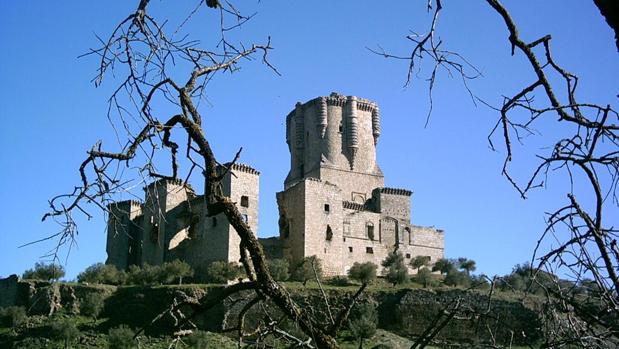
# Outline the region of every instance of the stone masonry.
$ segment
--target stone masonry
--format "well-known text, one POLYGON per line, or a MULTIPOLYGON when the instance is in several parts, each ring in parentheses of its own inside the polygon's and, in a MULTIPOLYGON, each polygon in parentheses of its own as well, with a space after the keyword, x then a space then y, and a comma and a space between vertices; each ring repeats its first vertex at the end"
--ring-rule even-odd
MULTIPOLYGON (((209 216, 206 207, 205 196, 195 194, 191 186, 179 180, 162 179, 149 184, 145 189, 145 200, 143 204, 137 201, 124 201, 111 204, 108 208, 109 212, 107 240, 107 249, 108 257, 106 263, 115 265, 118 269, 125 269, 132 265, 157 265, 176 259, 184 260, 194 268, 207 265, 214 261, 238 262, 240 258, 239 246, 240 238, 222 213, 214 216, 209 216)), ((222 181, 222 192, 238 204, 239 210, 255 233, 258 227, 259 172, 249 166, 241 164, 233 164, 222 181)))
MULTIPOLYGON (((333 93, 326 97, 319 97, 305 103, 298 103, 286 119, 286 139, 291 155, 291 167, 284 184, 284 191, 277 193, 280 232, 279 241, 268 241, 269 255, 287 258, 294 264, 305 257, 314 255, 321 259, 326 275, 344 275, 355 262, 372 262, 379 265, 391 251, 400 251, 408 261, 416 255, 430 256, 432 262, 444 256, 443 231, 432 227, 422 227, 411 224, 411 190, 384 187, 384 176, 376 161, 376 147, 380 133, 380 114, 377 104, 365 99, 333 93)), ((126 201, 113 203, 109 207, 107 246, 108 259, 106 263, 125 269, 131 265, 158 264, 176 259, 184 260, 195 268, 217 261, 238 262, 240 258, 238 236, 223 214, 208 216, 204 195, 197 195, 190 185, 179 180, 161 179, 146 186, 144 202, 126 201)), ((235 201, 253 231, 257 232, 258 222, 259 172, 247 165, 234 164, 222 181, 222 193, 235 201)))
POLYGON ((344 96, 333 93, 326 97, 319 97, 305 103, 298 103, 286 118, 286 139, 291 155, 291 168, 284 184, 284 191, 276 193, 280 213, 279 224, 284 257, 296 262, 305 257, 314 255, 321 259, 326 275, 343 275, 356 262, 372 262, 379 265, 391 250, 401 252, 407 260, 419 255, 430 256, 432 262, 444 256, 444 231, 430 227, 422 227, 411 224, 410 213, 412 192, 408 190, 384 187, 384 176, 376 161, 376 147, 380 133, 380 115, 378 106, 372 101, 352 96, 344 96))

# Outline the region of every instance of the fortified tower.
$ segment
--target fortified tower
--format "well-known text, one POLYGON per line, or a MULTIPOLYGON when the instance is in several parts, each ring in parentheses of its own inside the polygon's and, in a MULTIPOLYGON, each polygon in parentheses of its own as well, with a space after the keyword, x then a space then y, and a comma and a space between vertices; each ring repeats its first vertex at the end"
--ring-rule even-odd
POLYGON ((389 252, 398 250, 408 260, 417 255, 426 255, 435 260, 443 256, 443 231, 430 227, 420 227, 410 224, 411 190, 384 187, 384 175, 377 163, 376 148, 380 134, 380 114, 377 104, 365 99, 333 93, 329 96, 316 98, 304 103, 297 103, 294 109, 286 116, 286 139, 291 157, 291 169, 284 183, 284 191, 277 193, 279 212, 280 239, 283 247, 283 255, 294 263, 308 256, 316 256, 322 260, 325 275, 343 275, 356 262, 371 262, 379 265, 389 252))
POLYGON ((384 187, 384 177, 376 161, 376 147, 380 133, 380 121, 379 108, 374 102, 353 96, 343 96, 333 92, 329 97, 319 97, 304 103, 297 103, 295 109, 286 117, 286 139, 291 155, 291 169, 285 181, 285 190, 303 178, 314 178, 337 185, 348 200, 362 204, 371 197, 373 188, 384 187))
MULTIPOLYGON (((112 264, 123 270, 134 264, 139 265, 158 265, 176 259, 185 261, 195 268, 203 268, 215 261, 238 262, 240 258, 239 244, 240 238, 223 213, 213 216, 209 215, 206 205, 206 198, 202 195, 196 195, 191 186, 178 179, 160 179, 146 186, 144 203, 133 201, 123 201, 114 203, 108 206, 107 250, 108 254, 107 264, 112 264)), ((224 175, 221 182, 221 194, 238 203, 239 210, 252 230, 256 233, 258 225, 259 172, 251 167, 243 164, 228 164, 229 171, 222 167, 217 170, 224 175)))

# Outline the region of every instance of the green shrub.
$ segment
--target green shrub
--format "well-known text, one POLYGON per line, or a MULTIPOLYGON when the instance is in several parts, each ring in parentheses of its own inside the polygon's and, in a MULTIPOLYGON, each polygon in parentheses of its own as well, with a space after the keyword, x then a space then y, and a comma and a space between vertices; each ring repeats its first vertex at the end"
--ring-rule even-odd
POLYGON ((353 311, 349 320, 349 328, 354 337, 359 340, 359 348, 362 348, 363 344, 363 340, 372 338, 376 332, 377 324, 377 315, 376 306, 366 303, 364 304, 358 304, 353 311))
POLYGON ((194 272, 190 265, 183 261, 177 259, 170 262, 165 263, 161 266, 160 277, 160 281, 165 284, 170 284, 175 283, 178 279, 178 284, 182 284, 183 278, 188 277, 192 277, 194 274, 194 272))
POLYGON ((205 349, 208 347, 209 341, 209 336, 207 332, 198 330, 193 333, 189 336, 187 338, 185 341, 187 344, 189 348, 196 349, 205 349))
POLYGON ((24 307, 18 306, 12 306, 4 308, 0 308, 0 321, 3 326, 9 327, 16 328, 27 322, 28 318, 24 307))
POLYGON ((57 280, 65 276, 64 266, 60 265, 52 263, 53 264, 46 264, 38 261, 35 265, 34 269, 30 269, 25 271, 22 276, 23 279, 32 279, 43 280, 48 281, 57 280))
POLYGON ((114 328, 110 329, 108 333, 108 349, 127 349, 134 348, 136 343, 133 338, 135 334, 134 331, 124 325, 114 328))
POLYGON ((466 287, 470 285, 471 280, 469 276, 464 272, 459 271, 454 269, 453 269, 449 271, 448 271, 443 281, 445 285, 452 286, 461 286, 466 287))
POLYGON ((291 278, 293 280, 302 282, 305 287, 307 281, 318 278, 321 279, 323 275, 321 262, 320 259, 315 256, 306 257, 296 265, 292 273, 291 278))
POLYGON ((57 321, 52 324, 52 332, 55 338, 64 341, 64 348, 70 348, 70 344, 78 337, 80 333, 75 324, 68 319, 57 321))
POLYGON ((461 257, 457 259, 457 264, 459 269, 463 270, 468 275, 472 274, 470 273, 476 270, 476 263, 474 260, 465 258, 461 257))
POLYGON ((422 268, 421 268, 415 276, 414 279, 425 288, 426 288, 433 285, 435 281, 435 280, 430 269, 426 267, 422 268))
POLYGON ((273 278, 277 281, 286 281, 290 277, 289 270, 289 264, 288 260, 284 259, 273 259, 267 261, 268 267, 271 274, 273 278))
POLYGON ((80 314, 84 316, 91 317, 97 320, 97 318, 103 309, 104 305, 104 296, 100 293, 93 293, 95 292, 87 294, 81 301, 80 306, 80 314))
POLYGON ((235 263, 229 262, 220 261, 216 261, 211 263, 207 269, 207 281, 215 283, 225 283, 229 281, 238 278, 242 274, 242 270, 240 266, 235 263))
POLYGON ((411 268, 417 269, 418 274, 420 270, 420 269, 428 265, 432 257, 428 256, 420 256, 422 255, 414 257, 411 261, 410 264, 411 268))
POLYGON ((381 263, 384 268, 386 268, 384 272, 386 280, 394 286, 398 284, 402 284, 407 282, 409 278, 408 275, 408 271, 406 266, 404 263, 404 258, 401 253, 393 251, 389 253, 383 262, 381 263))
POLYGON ((352 284, 351 283, 348 277, 344 276, 335 276, 328 279, 327 279, 326 283, 333 286, 349 286, 352 284))
POLYGON ((126 283, 126 273, 123 271, 119 271, 114 265, 99 263, 97 263, 92 265, 87 268, 77 276, 78 282, 86 283, 99 284, 105 284, 120 285, 126 283))
POLYGON ((161 267, 157 266, 152 266, 148 264, 145 264, 141 267, 134 265, 130 266, 127 276, 127 283, 131 284, 140 285, 152 285, 161 283, 161 267))
POLYGON ((432 271, 440 271, 440 273, 444 275, 448 273, 450 271, 456 269, 455 265, 453 261, 445 258, 441 258, 435 262, 432 268, 432 271))
POLYGON ((377 271, 377 265, 373 263, 369 262, 361 263, 355 262, 348 272, 348 276, 352 279, 357 281, 363 284, 367 284, 372 283, 376 279, 377 271))

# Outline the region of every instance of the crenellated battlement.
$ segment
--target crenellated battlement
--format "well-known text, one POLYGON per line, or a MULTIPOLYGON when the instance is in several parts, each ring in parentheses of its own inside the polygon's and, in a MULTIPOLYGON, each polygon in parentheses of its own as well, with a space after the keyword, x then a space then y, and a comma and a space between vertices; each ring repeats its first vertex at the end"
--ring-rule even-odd
POLYGON ((144 187, 144 191, 151 187, 155 186, 166 185, 172 185, 184 187, 191 191, 192 193, 196 193, 195 192, 193 188, 190 184, 185 182, 181 179, 177 178, 160 178, 150 183, 144 187))
POLYGON ((346 209, 357 211, 373 211, 371 207, 366 204, 356 203, 358 202, 347 201, 343 201, 342 204, 343 208, 346 209))
POLYGON ((226 167, 231 167, 232 170, 248 173, 254 175, 260 175, 260 172, 252 167, 248 165, 240 163, 235 163, 233 164, 227 163, 223 165, 226 167))
POLYGON ((384 188, 379 188, 380 193, 387 194, 395 195, 410 196, 412 195, 412 191, 406 189, 396 188, 382 187, 384 188))
POLYGON ((115 207, 125 206, 126 205, 134 207, 142 207, 143 203, 141 201, 137 200, 123 200, 121 201, 117 201, 110 203, 106 205, 106 209, 110 210, 114 208, 115 207))
POLYGON ((329 180, 345 188, 334 171, 354 171, 362 176, 369 175, 373 177, 368 184, 362 179, 349 182, 351 191, 369 193, 374 188, 382 185, 382 173, 376 161, 376 146, 381 133, 380 126, 380 111, 376 102, 355 96, 347 96, 334 92, 329 95, 314 98, 304 103, 297 102, 294 109, 286 116, 286 139, 291 155, 291 167, 285 185, 289 185, 300 179, 311 176, 329 180))

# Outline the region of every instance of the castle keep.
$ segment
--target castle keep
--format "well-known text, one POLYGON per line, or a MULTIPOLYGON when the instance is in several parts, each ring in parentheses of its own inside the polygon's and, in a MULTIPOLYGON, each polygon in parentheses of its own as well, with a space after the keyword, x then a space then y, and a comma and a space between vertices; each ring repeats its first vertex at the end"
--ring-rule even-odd
MULTIPOLYGON (((327 97, 319 97, 305 103, 298 103, 286 118, 286 139, 291 155, 290 171, 284 183, 284 191, 277 193, 280 235, 277 244, 268 246, 271 255, 282 255, 293 263, 314 255, 321 259, 325 275, 344 275, 355 262, 371 262, 380 265, 390 251, 398 250, 408 260, 418 255, 430 256, 432 262, 444 256, 443 231, 430 227, 411 225, 411 190, 385 187, 383 174, 376 161, 376 147, 380 134, 380 113, 377 105, 369 100, 333 93, 327 97)), ((209 218, 204 196, 195 194, 190 186, 177 180, 159 180, 145 187, 145 202, 127 201, 114 203, 109 208, 107 251, 108 263, 124 269, 133 264, 158 264, 178 258, 197 268, 217 260, 239 262, 239 237, 222 214, 209 218)), ((234 201, 255 233, 258 225, 259 172, 246 165, 234 164, 223 180, 223 193, 234 201)))
POLYGON ((408 260, 418 255, 430 256, 432 262, 444 256, 443 231, 434 228, 411 225, 410 216, 412 191, 384 186, 384 176, 376 160, 376 147, 380 134, 380 115, 378 106, 369 100, 333 93, 327 97, 319 97, 303 104, 299 102, 286 118, 286 138, 291 155, 291 168, 284 184, 285 191, 277 193, 279 212, 280 238, 282 242, 284 256, 295 262, 307 256, 315 255, 322 260, 325 273, 329 275, 344 275, 355 262, 371 262, 380 265, 390 251, 397 250, 408 260))

